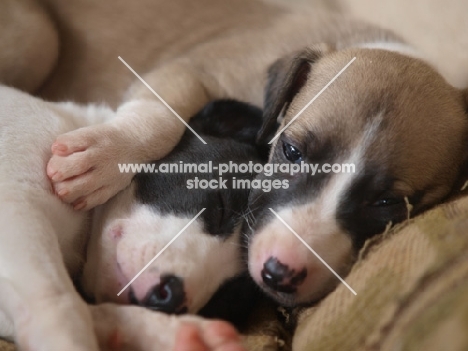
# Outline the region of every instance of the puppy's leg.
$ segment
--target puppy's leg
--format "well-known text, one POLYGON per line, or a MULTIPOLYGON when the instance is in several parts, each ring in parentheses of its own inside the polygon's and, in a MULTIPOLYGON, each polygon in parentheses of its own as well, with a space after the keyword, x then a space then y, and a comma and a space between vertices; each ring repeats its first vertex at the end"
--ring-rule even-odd
MULTIPOLYGON (((73 182, 85 184, 67 198, 62 197, 66 202, 73 203, 76 208, 88 209, 104 202, 130 182, 131 177, 125 174, 120 174, 117 163, 142 163, 161 158, 171 151, 180 139, 185 129, 183 124, 142 82, 138 81, 130 88, 127 102, 121 105, 117 112, 117 118, 108 124, 83 129, 58 137, 53 147, 53 156, 48 174, 51 178, 56 171, 61 169, 66 176, 52 178, 55 186, 68 179, 73 182), (84 160, 91 172, 73 171, 73 164, 78 160, 84 160), (114 188, 105 188, 104 184, 115 184, 114 188)), ((253 103, 261 107, 267 67, 279 57, 297 49, 290 39, 288 30, 272 36, 269 28, 241 31, 238 36, 231 36, 200 45, 186 56, 175 59, 142 77, 178 115, 186 121, 211 100, 229 97, 253 103), (246 47, 244 43, 256 43, 246 47)))
POLYGON ((64 264, 56 235, 67 235, 66 232, 56 234, 57 230, 55 223, 50 222, 48 211, 68 222, 69 228, 76 229, 76 220, 72 214, 63 211, 63 205, 41 199, 33 198, 16 191, 8 193, 6 189, 2 189, 0 197, 0 222, 2 226, 0 230, 0 307, 14 327, 14 339, 21 350, 71 350, 98 350, 93 330, 89 309, 76 292, 64 264), (36 205, 40 202, 46 207, 45 211, 38 211, 36 205))
POLYGON ((76 292, 66 268, 77 270, 80 256, 79 249, 85 238, 80 235, 84 228, 86 214, 79 214, 58 200, 52 192, 45 173, 46 160, 50 158, 49 146, 56 135, 72 129, 75 124, 72 119, 58 114, 56 106, 32 97, 17 90, 0 86, 0 194, 0 280, 1 336, 14 338, 21 350, 77 351, 98 350, 89 309, 76 292))
MULTIPOLYGON (((185 129, 184 124, 144 86, 135 88, 130 92, 130 100, 117 110, 116 118, 104 124, 84 128, 59 136, 52 147, 53 156, 48 165, 47 172, 62 200, 73 204, 75 208, 86 210, 103 203, 129 184, 133 174, 119 172, 119 164, 130 163, 142 163, 161 158, 170 152, 180 139, 185 129)), ((194 72, 185 65, 174 63, 152 73, 152 85, 169 105, 186 121, 208 102, 208 97, 202 83, 194 72)), ((139 81, 136 85, 142 85, 139 81)))
MULTIPOLYGON (((129 184, 131 176, 119 173, 118 163, 142 163, 161 158, 171 151, 180 139, 185 129, 184 125, 142 82, 138 81, 129 89, 128 101, 120 106, 115 120, 103 125, 82 129, 61 136, 54 142, 52 164, 48 172, 55 186, 68 179, 73 183, 85 184, 67 198, 62 196, 62 200, 74 204, 75 208, 88 209, 106 201, 119 190, 129 184), (73 171, 73 164, 83 161, 92 172, 73 171), (60 169, 65 175, 61 177, 52 177, 60 169), (104 184, 116 184, 111 188, 106 188, 104 184)), ((293 50, 287 32, 282 33, 284 40, 276 37, 272 38, 270 31, 266 27, 263 31, 245 32, 199 46, 185 57, 175 59, 142 77, 154 90, 185 122, 211 100, 226 97, 239 99, 261 106, 267 67, 282 55, 293 50), (244 47, 244 42, 251 43, 255 42, 256 46, 244 47), (280 41, 283 45, 277 45, 280 41)))
POLYGON ((179 351, 244 351, 240 338, 236 331, 228 323, 217 321, 210 321, 194 316, 180 316, 168 315, 135 306, 122 306, 110 304, 104 304, 96 306, 91 306, 92 313, 96 331, 101 348, 105 350, 116 350, 149 351, 156 350, 179 351))

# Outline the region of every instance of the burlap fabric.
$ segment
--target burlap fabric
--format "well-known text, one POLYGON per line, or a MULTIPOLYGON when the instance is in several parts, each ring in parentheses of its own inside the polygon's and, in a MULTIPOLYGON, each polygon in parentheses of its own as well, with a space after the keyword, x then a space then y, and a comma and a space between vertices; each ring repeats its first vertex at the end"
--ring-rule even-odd
POLYGON ((0 351, 14 351, 15 349, 13 345, 11 344, 0 340, 0 351))
POLYGON ((370 240, 361 253, 361 257, 345 281, 358 293, 356 297, 342 284, 317 306, 303 312, 299 319, 299 324, 294 337, 293 346, 294 351, 352 351, 379 350, 438 351, 468 351, 468 196, 441 206, 370 240))

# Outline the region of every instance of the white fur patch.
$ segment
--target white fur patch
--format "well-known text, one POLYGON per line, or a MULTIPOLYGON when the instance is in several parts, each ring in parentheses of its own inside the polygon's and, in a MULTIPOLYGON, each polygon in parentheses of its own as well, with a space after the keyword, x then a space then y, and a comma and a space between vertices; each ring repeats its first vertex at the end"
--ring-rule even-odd
POLYGON ((403 55, 411 57, 420 59, 424 59, 423 55, 413 47, 407 44, 398 42, 393 42, 379 41, 381 42, 363 43, 356 45, 357 48, 378 49, 390 51, 399 53, 403 55))
MULTIPOLYGON (((340 275, 345 273, 353 257, 352 244, 350 236, 342 230, 337 220, 337 210, 344 195, 364 164, 364 156, 371 143, 376 137, 383 115, 379 114, 367 126, 348 157, 343 163, 355 163, 356 173, 343 173, 333 174, 317 198, 308 203, 300 205, 290 205, 276 210, 279 216, 295 230, 322 259, 340 275)), ((297 271, 306 268, 308 273, 306 280, 298 288, 295 303, 307 302, 319 297, 338 281, 332 272, 315 257, 277 218, 274 218, 254 236, 249 249, 249 269, 254 279, 262 286, 261 272, 264 264, 271 256, 277 258, 280 262, 297 271)))
MULTIPOLYGON (((92 240, 89 246, 88 255, 89 266, 85 268, 85 284, 88 291, 93 289, 98 301, 107 300, 118 302, 117 293, 125 285, 150 261, 161 251, 164 247, 193 217, 181 217, 173 215, 162 215, 149 206, 138 204, 129 207, 125 200, 119 203, 119 197, 126 197, 130 195, 124 193, 108 205, 109 210, 105 215, 100 228, 94 228, 92 240), (121 275, 115 273, 116 266, 120 267, 121 275), (120 234, 115 237, 116 226, 120 234), (125 281, 117 281, 123 276, 125 281)), ((142 299, 152 287, 158 284, 161 276, 172 275, 183 278, 189 312, 196 312, 203 307, 224 281, 240 273, 242 269, 239 244, 240 228, 225 240, 206 233, 201 219, 196 219, 131 285, 138 299, 142 299)), ((126 295, 129 291, 125 291, 122 295, 126 295)))

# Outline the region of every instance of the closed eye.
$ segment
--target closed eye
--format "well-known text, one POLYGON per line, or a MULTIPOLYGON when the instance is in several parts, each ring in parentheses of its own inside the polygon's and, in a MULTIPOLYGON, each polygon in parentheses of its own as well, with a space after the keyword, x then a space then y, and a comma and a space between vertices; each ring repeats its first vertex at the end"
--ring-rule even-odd
POLYGON ((371 206, 376 207, 386 207, 404 204, 405 203, 404 198, 398 197, 383 197, 385 198, 380 198, 372 203, 371 202, 371 206))

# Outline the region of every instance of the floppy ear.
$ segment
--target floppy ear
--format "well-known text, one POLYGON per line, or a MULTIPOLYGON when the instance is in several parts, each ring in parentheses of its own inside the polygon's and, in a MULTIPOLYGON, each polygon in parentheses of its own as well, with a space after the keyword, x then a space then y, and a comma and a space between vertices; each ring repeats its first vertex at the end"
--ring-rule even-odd
MULTIPOLYGON (((461 90, 462 97, 464 104, 465 112, 467 120, 468 120, 468 87, 461 90)), ((466 154, 467 166, 467 171, 468 169, 468 148, 466 148, 467 152, 466 154)))
POLYGON ((221 138, 230 138, 239 141, 251 144, 256 144, 256 136, 262 125, 262 110, 255 106, 246 103, 228 99, 216 100, 209 103, 196 115, 190 120, 190 126, 196 131, 202 134, 209 135, 221 138))
POLYGON ((464 98, 465 104, 465 108, 468 114, 468 88, 466 88, 462 90, 462 93, 464 98))
POLYGON ((268 70, 268 77, 265 91, 264 102, 263 125, 257 137, 257 141, 262 144, 270 141, 279 126, 277 119, 281 112, 285 112, 296 95, 306 83, 311 69, 311 65, 326 53, 330 51, 330 47, 325 44, 320 44, 281 58, 274 63, 268 70))
MULTIPOLYGON (((465 147, 464 162, 460 172, 459 177, 454 187, 454 191, 456 195, 459 194, 459 189, 465 190, 467 189, 468 169, 468 148, 466 144, 465 143, 465 147)), ((461 95, 465 110, 466 118, 468 121, 468 88, 464 88, 466 89, 461 90, 461 95)))

